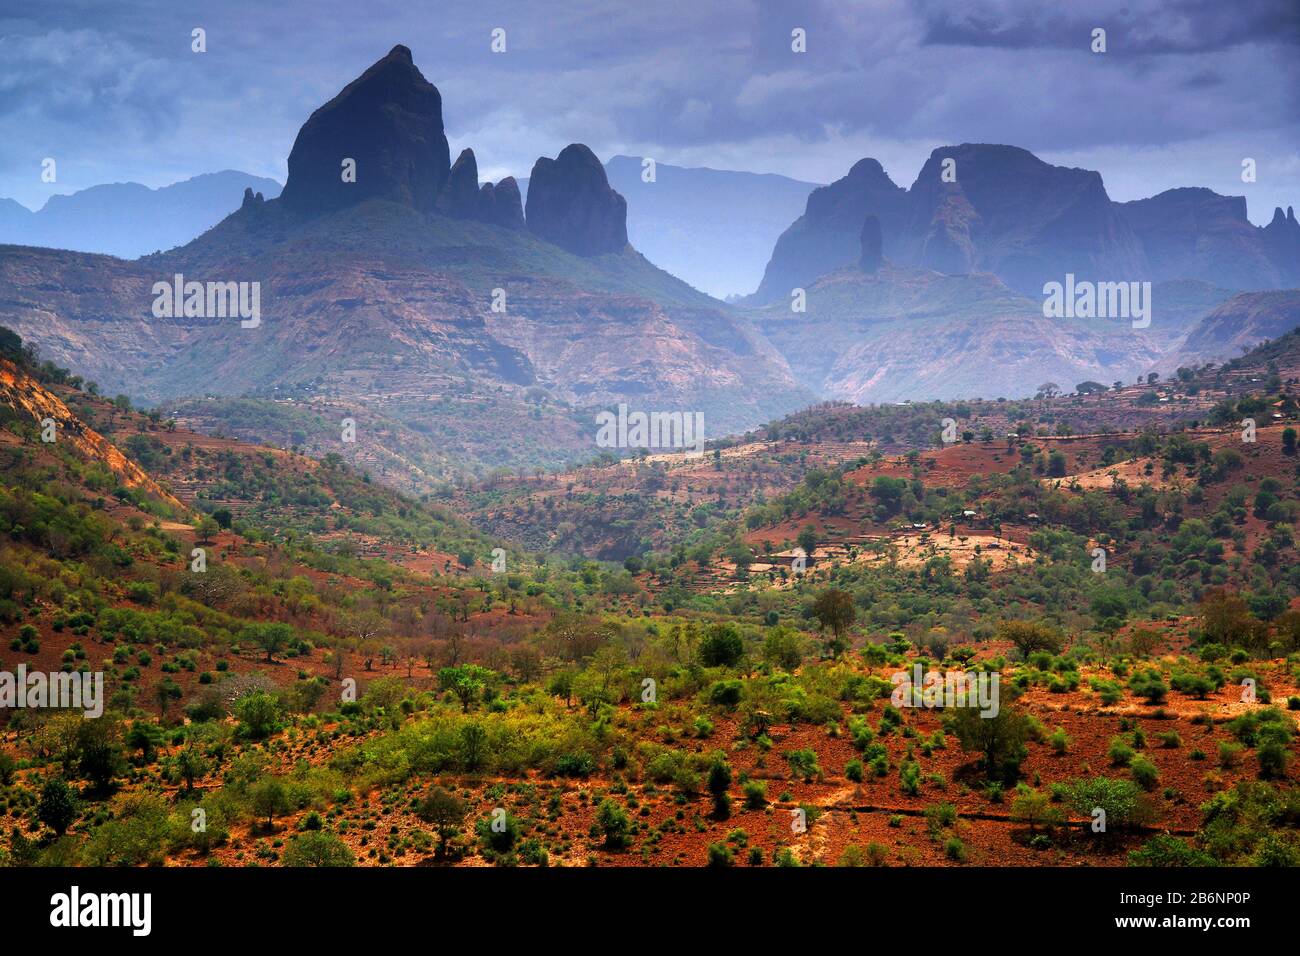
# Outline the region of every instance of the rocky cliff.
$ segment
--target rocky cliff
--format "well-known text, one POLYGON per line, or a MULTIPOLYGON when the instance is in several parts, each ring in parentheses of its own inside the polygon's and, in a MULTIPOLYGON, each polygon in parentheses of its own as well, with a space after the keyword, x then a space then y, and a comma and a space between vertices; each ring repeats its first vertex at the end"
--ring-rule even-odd
POLYGON ((443 126, 441 95, 414 66, 410 49, 400 44, 312 114, 298 134, 288 160, 288 179, 281 196, 284 203, 295 210, 317 215, 372 199, 392 200, 426 211, 432 210, 450 171, 449 149, 443 126), (355 163, 355 181, 351 181, 352 167, 355 163))
POLYGON ((528 228, 535 235, 578 255, 591 256, 622 251, 627 245, 626 215, 627 205, 623 197, 609 186, 604 168, 589 148, 581 144, 570 144, 554 160, 544 157, 538 159, 531 172, 525 217, 528 228))
POLYGON ((854 260, 864 217, 872 214, 880 220, 883 255, 894 262, 950 274, 990 272, 1024 295, 1041 296, 1043 285, 1072 273, 1078 280, 1160 282, 1193 279, 1229 289, 1285 288, 1300 284, 1300 228, 1292 214, 1278 210, 1268 227, 1255 227, 1247 220, 1245 198, 1221 196, 1207 189, 1173 189, 1147 199, 1124 203, 1111 201, 1098 172, 1052 165, 1015 146, 965 144, 935 149, 908 190, 896 188, 875 160, 861 160, 842 180, 812 192, 805 212, 778 239, 759 288, 747 303, 760 306, 777 300, 854 260))

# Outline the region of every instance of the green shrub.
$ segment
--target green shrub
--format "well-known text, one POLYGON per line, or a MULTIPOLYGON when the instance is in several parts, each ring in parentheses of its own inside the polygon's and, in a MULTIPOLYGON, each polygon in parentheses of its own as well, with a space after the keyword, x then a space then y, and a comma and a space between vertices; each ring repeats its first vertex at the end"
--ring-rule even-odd
POLYGON ((1120 767, 1129 766, 1134 757, 1134 750, 1124 738, 1117 737, 1112 739, 1108 751, 1109 758, 1113 766, 1120 767))
POLYGON ((728 867, 732 865, 734 857, 731 847, 724 842, 715 842, 710 844, 707 849, 707 865, 711 867, 728 867))
POLYGON ((604 798, 597 811, 596 823, 603 836, 605 847, 609 849, 621 849, 627 846, 630 838, 631 822, 625 810, 610 798, 604 798))
POLYGON ((1159 780, 1159 773, 1157 767, 1146 758, 1138 756, 1134 758, 1129 765, 1130 772, 1134 780, 1143 790, 1150 791, 1155 788, 1159 780))
POLYGON ((350 867, 355 865, 355 856, 343 841, 333 834, 322 832, 308 832, 287 840, 282 860, 283 865, 287 867, 350 867))

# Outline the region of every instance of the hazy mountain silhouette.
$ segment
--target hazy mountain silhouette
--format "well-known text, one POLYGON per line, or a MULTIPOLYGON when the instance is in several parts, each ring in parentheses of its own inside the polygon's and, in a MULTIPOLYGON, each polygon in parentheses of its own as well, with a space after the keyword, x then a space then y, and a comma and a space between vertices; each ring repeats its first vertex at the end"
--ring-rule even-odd
POLYGON ((12 200, 0 199, 0 243, 35 246, 101 253, 129 259, 182 245, 208 229, 236 209, 246 188, 270 198, 280 195, 280 185, 277 181, 233 170, 200 175, 156 190, 137 183, 102 184, 67 195, 55 195, 36 213, 12 200))
POLYGON ((398 46, 310 116, 295 141, 282 198, 268 198, 248 189, 238 210, 185 246, 132 262, 101 256, 14 247, 0 248, 0 296, 8 305, 8 323, 46 355, 111 389, 154 400, 204 393, 314 393, 381 406, 386 417, 432 433, 473 419, 479 440, 490 438, 497 461, 509 463, 556 439, 594 455, 594 426, 586 435, 547 424, 547 417, 624 401, 649 409, 704 411, 711 434, 747 427, 814 400, 744 316, 657 268, 626 242, 626 201, 609 184, 600 161, 581 143, 538 161, 524 229, 518 228, 518 193, 504 180, 484 206, 472 198, 476 164, 471 153, 445 168, 440 95, 412 63, 410 51, 398 46), (259 283, 261 326, 247 329, 234 317, 152 314, 153 286, 180 274, 192 281, 259 283), (481 422, 465 409, 489 409, 481 422), (354 161, 355 181, 347 179, 347 160, 354 161))
POLYGON ((1043 283, 1062 280, 1068 272, 1080 280, 1119 282, 1196 279, 1229 289, 1282 288, 1300 284, 1300 224, 1279 209, 1268 227, 1257 227, 1248 222, 1245 198, 1220 196, 1207 189, 1173 189, 1147 199, 1120 204, 1109 199, 1099 172, 1049 165, 1022 148, 1002 145, 965 144, 935 149, 908 190, 897 188, 874 159, 861 160, 845 177, 810 194, 805 212, 777 240, 761 283, 748 303, 758 305, 774 302, 857 259, 864 217, 874 214, 881 224, 883 255, 894 262, 950 274, 990 272, 1024 295, 1041 296, 1043 283))

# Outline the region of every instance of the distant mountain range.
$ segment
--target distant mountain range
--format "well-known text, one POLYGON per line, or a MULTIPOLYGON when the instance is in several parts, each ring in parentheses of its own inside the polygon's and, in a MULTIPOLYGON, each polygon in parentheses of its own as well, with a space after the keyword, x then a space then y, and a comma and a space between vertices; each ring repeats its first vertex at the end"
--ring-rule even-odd
POLYGON ((899 188, 873 158, 858 161, 844 178, 810 193, 804 212, 778 238, 757 292, 743 300, 763 335, 781 352, 800 381, 823 396, 859 402, 1025 396, 1043 382, 1124 381, 1151 368, 1219 361, 1300 324, 1300 293, 1266 291, 1300 286, 1300 228, 1291 209, 1277 210, 1268 226, 1256 227, 1247 220, 1245 200, 1202 189, 1175 189, 1132 203, 1112 203, 1097 172, 1051 166, 1019 147, 968 144, 934 150, 910 189, 899 188), (1043 305, 1049 283, 1132 290, 1150 282, 1149 316, 1094 310, 1076 317, 1048 317, 1043 305))
POLYGON ((935 149, 908 190, 897 186, 875 159, 860 160, 844 178, 811 193, 804 212, 778 239, 761 283, 748 303, 769 304, 858 259, 865 220, 877 220, 883 255, 895 263, 950 274, 992 272, 1014 290, 1038 298, 1046 282, 1062 281, 1067 273, 1094 283, 1193 279, 1240 291, 1300 286, 1300 228, 1292 209, 1277 209, 1269 225, 1259 228, 1248 222, 1244 197, 1225 197, 1206 189, 1173 189, 1147 199, 1124 203, 1110 201, 1099 172, 1049 165, 1022 148, 1004 145, 966 144, 935 149))
MULTIPOLYGON (((537 160, 528 179, 481 183, 472 149, 451 160, 439 93, 399 45, 311 115, 294 141, 282 194, 246 185, 239 207, 191 242, 133 260, 17 244, 0 247, 0 321, 40 347, 43 355, 115 391, 153 403, 210 395, 278 399, 277 408, 311 406, 312 414, 263 414, 254 406, 216 402, 184 407, 190 418, 237 417, 241 425, 305 435, 317 454, 330 448, 329 419, 351 417, 368 432, 364 454, 384 470, 408 469, 414 491, 464 469, 562 464, 597 454, 595 412, 623 403, 645 411, 703 411, 707 438, 742 430, 826 397, 869 402, 1032 395, 1043 382, 1128 381, 1170 361, 1217 361, 1300 323, 1297 295, 1263 291, 1300 283, 1300 228, 1289 210, 1261 229, 1246 221, 1244 199, 1177 189, 1137 203, 1113 203, 1096 172, 1052 166, 1013 146, 962 145, 935 150, 911 188, 901 189, 869 158, 825 188, 767 176, 656 166, 654 182, 642 181, 642 160, 617 156, 606 166, 582 143, 537 160), (1145 326, 1122 316, 1051 318, 1043 313, 1043 282, 1153 282, 1151 322, 1145 326), (757 244, 766 235, 774 247, 757 291, 738 308, 704 294, 757 275, 757 244), (213 285, 259 295, 257 320, 213 310, 213 285), (697 287, 651 263, 637 242, 691 278, 697 287), (798 217, 776 239, 778 216, 798 217), (639 227, 628 207, 649 209, 639 227), (202 283, 192 302, 186 283, 202 283)), ((232 181, 201 178, 151 194, 175 198, 197 182, 224 196, 232 181)))
POLYGON ((104 256, 11 246, 0 249, 0 321, 39 346, 44 356, 98 381, 102 388, 156 401, 198 394, 324 395, 426 434, 441 434, 448 418, 481 424, 472 437, 480 463, 559 462, 596 455, 595 426, 574 430, 575 411, 628 403, 645 410, 703 411, 709 436, 744 428, 815 400, 744 316, 657 268, 627 243, 626 202, 589 149, 577 143, 534 165, 525 207, 514 179, 480 185, 472 150, 450 162, 438 93, 400 45, 310 116, 296 138, 288 160, 289 178, 279 199, 246 190, 241 207, 185 246, 130 262, 104 256), (187 282, 258 283, 261 319, 255 328, 197 307, 157 310, 156 283, 168 287, 179 273, 187 282))
POLYGON ((269 179, 231 170, 201 175, 155 190, 137 183, 102 184, 67 195, 54 195, 35 213, 11 199, 0 199, 0 244, 26 245, 106 254, 130 259, 182 245, 210 228, 236 208, 246 188, 272 199, 280 194, 280 183, 269 179))
MULTIPOLYGON (((797 379, 820 395, 862 404, 937 399, 1023 397, 1049 381, 1069 388, 1083 381, 1131 381, 1151 370, 1221 361, 1300 325, 1300 292, 1293 290, 1240 292, 1198 279, 1171 279, 1151 283, 1149 321, 1114 315, 1048 317, 1042 293, 1021 292, 992 271, 942 270, 894 263, 883 255, 886 233, 875 213, 867 213, 860 229, 856 259, 816 278, 797 277, 796 296, 776 295, 764 305, 759 294, 747 300, 757 328, 786 359, 797 379)), ((818 228, 809 228, 807 215, 788 230, 772 259, 777 269, 800 269, 797 256, 815 247, 825 249, 834 211, 855 217, 862 207, 846 200, 827 210, 809 201, 819 217, 818 228)), ((1082 256, 1062 262, 1063 270, 1095 275, 1096 261, 1082 256)), ((824 202, 833 191, 813 193, 824 202)))
MULTIPOLYGON (((746 294, 756 288, 776 238, 799 213, 815 185, 777 175, 656 164, 654 182, 644 182, 642 159, 617 155, 604 164, 609 185, 629 200, 626 228, 630 242, 653 263, 717 299, 746 294)), ((228 169, 153 190, 137 183, 107 184, 52 198, 36 213, 10 199, 0 199, 0 243, 99 253, 130 259, 186 244, 236 210, 245 188, 270 199, 281 195, 279 182, 228 169)), ((528 177, 517 181, 522 203, 526 198, 528 177)))

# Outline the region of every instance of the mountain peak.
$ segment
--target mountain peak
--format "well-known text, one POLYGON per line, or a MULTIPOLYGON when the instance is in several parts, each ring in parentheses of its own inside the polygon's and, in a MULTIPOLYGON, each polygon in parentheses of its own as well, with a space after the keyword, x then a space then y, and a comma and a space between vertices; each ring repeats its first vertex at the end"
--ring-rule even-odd
POLYGON ((856 162, 849 171, 847 178, 856 180, 867 179, 882 179, 894 185, 880 162, 874 158, 866 157, 856 162))
POLYGON ((298 133, 288 161, 289 177, 282 194, 285 204, 297 210, 314 214, 332 211, 370 199, 387 199, 425 211, 432 210, 450 172, 449 149, 443 126, 441 95, 414 65, 410 49, 399 44, 313 113, 298 133))
POLYGON ((582 144, 569 144, 555 159, 539 158, 532 169, 527 197, 526 224, 535 235, 579 255, 591 256, 620 251, 628 245, 626 225, 626 199, 609 185, 604 167, 588 147, 582 144))

